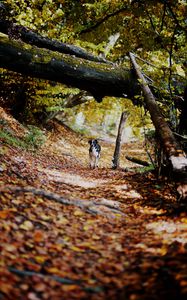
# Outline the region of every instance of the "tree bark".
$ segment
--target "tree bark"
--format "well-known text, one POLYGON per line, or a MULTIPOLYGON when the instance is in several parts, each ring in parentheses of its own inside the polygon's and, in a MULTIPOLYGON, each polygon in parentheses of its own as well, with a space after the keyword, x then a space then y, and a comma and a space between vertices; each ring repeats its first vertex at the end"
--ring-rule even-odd
POLYGON ((104 96, 124 97, 125 96, 132 98, 136 94, 138 87, 137 81, 135 79, 135 75, 133 70, 124 69, 110 65, 86 60, 72 56, 55 52, 49 50, 37 48, 19 41, 11 40, 4 34, 0 34, 0 67, 31 76, 58 82, 90 92, 99 103, 104 96))
POLYGON ((90 53, 87 52, 83 49, 79 47, 72 45, 60 42, 56 40, 52 40, 46 37, 42 37, 42 36, 30 30, 29 30, 23 26, 14 24, 10 21, 1 18, 0 23, 0 30, 1 32, 17 39, 21 39, 24 42, 33 45, 37 46, 39 48, 44 48, 61 53, 72 55, 92 61, 100 62, 105 63, 111 64, 113 63, 106 60, 107 59, 101 57, 95 56, 90 53))
POLYGON ((113 164, 112 168, 115 169, 117 169, 119 166, 120 160, 121 144, 121 140, 124 128, 124 126, 128 116, 127 112, 123 111, 125 112, 122 112, 120 121, 118 129, 118 134, 117 136, 115 149, 113 158, 112 162, 113 164))
MULTIPOLYGON (((161 113, 161 112, 151 91, 144 77, 141 72, 133 54, 130 52, 130 58, 137 75, 137 76, 140 81, 140 85, 143 92, 146 106, 150 114, 152 120, 161 142, 164 151, 170 163, 173 177, 177 182, 180 187, 184 187, 182 189, 186 189, 187 183, 187 159, 184 154, 182 150, 176 140, 172 132, 161 113)), ((182 193, 185 195, 185 199, 187 197, 186 193, 182 193)))
POLYGON ((73 199, 67 199, 62 197, 58 194, 41 189, 34 188, 29 186, 27 187, 12 186, 8 186, 1 190, 0 192, 5 191, 9 191, 17 193, 20 192, 27 193, 31 193, 34 195, 40 196, 59 203, 65 205, 71 205, 76 206, 85 211, 92 214, 98 214, 110 217, 111 213, 123 215, 124 217, 124 213, 121 210, 121 205, 119 202, 102 198, 103 199, 88 200, 84 200, 84 201, 77 199, 71 200, 73 199))
POLYGON ((149 165, 151 164, 146 161, 141 160, 137 158, 129 156, 125 156, 126 159, 137 164, 144 166, 151 166, 149 165))
POLYGON ((179 133, 182 135, 187 135, 187 85, 184 92, 184 102, 182 104, 182 108, 180 116, 179 127, 179 133))

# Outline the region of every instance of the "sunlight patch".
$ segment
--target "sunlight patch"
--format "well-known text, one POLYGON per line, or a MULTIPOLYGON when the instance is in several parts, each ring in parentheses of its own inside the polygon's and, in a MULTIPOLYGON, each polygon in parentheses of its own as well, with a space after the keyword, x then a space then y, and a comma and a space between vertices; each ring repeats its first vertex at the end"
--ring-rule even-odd
POLYGON ((160 221, 158 222, 149 223, 146 227, 148 230, 152 230, 155 234, 159 235, 164 241, 165 243, 170 244, 176 241, 183 244, 187 243, 187 223, 179 222, 181 223, 177 222, 175 223, 171 221, 170 222, 166 221, 162 221, 161 223, 160 221))
POLYGON ((45 172, 45 173, 48 177, 48 179, 55 182, 59 182, 76 186, 79 186, 85 188, 93 188, 98 186, 101 185, 107 181, 105 180, 94 180, 86 179, 78 175, 74 174, 67 173, 55 170, 42 169, 41 171, 45 172))
POLYGON ((134 190, 129 190, 131 191, 126 192, 126 196, 130 198, 138 198, 139 199, 143 197, 138 193, 138 192, 134 190))
POLYGON ((135 190, 131 189, 131 186, 127 184, 124 184, 122 185, 115 186, 115 187, 118 193, 119 192, 124 192, 126 197, 131 198, 137 198, 139 199, 143 197, 135 190))

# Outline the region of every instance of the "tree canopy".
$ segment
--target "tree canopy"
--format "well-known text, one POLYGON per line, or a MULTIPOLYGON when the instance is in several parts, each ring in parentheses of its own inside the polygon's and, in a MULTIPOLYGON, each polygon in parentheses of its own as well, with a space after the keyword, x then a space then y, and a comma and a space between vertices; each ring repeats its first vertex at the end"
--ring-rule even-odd
MULTIPOLYGON (((131 69, 128 56, 129 50, 133 52, 140 61, 142 71, 147 79, 172 129, 176 131, 178 127, 183 128, 181 134, 186 134, 184 113, 186 109, 186 99, 184 91, 186 83, 186 42, 186 3, 182 1, 148 1, 99 1, 64 2, 48 0, 39 2, 33 1, 28 3, 20 0, 15 2, 5 1, 1 6, 1 32, 7 35, 1 34, 1 67, 9 70, 18 72, 22 74, 49 80, 49 85, 55 81, 90 92, 99 103, 106 96, 128 97, 134 100, 139 93, 138 81, 131 69), (181 117, 179 122, 177 109, 181 110, 181 117), (71 45, 69 41, 76 45, 71 45)), ((146 104, 137 99, 136 103, 146 108, 146 104)), ((45 90, 49 89, 40 88, 41 84, 39 81, 38 88, 45 90)), ((27 82, 24 77, 24 87, 27 82)), ((41 102, 45 103, 41 96, 41 102)), ((33 88, 34 94, 37 89, 33 88)), ((60 91, 61 96, 64 93, 60 91)))
POLYGON ((131 300, 160 299, 184 299, 187 293, 186 266, 187 240, 186 232, 187 226, 186 206, 187 194, 187 86, 186 78, 187 67, 187 19, 186 0, 79 0, 0 0, 0 62, 1 78, 0 101, 0 241, 1 245, 0 284, 0 299, 6 299, 45 299, 127 299, 131 300), (90 138, 97 138, 102 150, 98 169, 89 169, 89 153, 88 142, 90 138), (125 121, 129 125, 136 124, 144 139, 120 144, 125 121), (66 126, 65 114, 71 124, 73 115, 83 130, 84 118, 93 122, 91 135, 81 135, 66 126), (115 132, 120 114, 121 119, 113 158, 115 132), (119 167, 120 149, 123 153, 119 167), (137 163, 147 167, 137 168, 137 163))

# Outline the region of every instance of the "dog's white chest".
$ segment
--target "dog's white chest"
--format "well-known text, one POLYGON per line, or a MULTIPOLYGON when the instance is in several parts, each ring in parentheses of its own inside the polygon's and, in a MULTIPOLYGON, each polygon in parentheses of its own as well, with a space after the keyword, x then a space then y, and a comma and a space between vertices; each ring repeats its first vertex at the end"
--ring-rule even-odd
POLYGON ((100 155, 97 148, 93 146, 92 149, 92 151, 90 153, 90 157, 94 157, 99 158, 100 155))

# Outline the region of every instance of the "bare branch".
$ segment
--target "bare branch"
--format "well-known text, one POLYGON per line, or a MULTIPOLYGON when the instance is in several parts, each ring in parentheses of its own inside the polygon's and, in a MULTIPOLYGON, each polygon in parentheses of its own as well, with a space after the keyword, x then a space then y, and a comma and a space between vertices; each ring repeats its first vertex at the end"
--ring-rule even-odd
POLYGON ((177 17, 174 12, 171 5, 170 5, 169 1, 165 0, 164 2, 166 3, 168 9, 171 14, 173 19, 175 22, 175 23, 179 29, 180 29, 187 33, 187 31, 185 27, 184 27, 180 24, 178 19, 177 18, 177 17))
POLYGON ((33 187, 29 187, 7 186, 0 191, 3 192, 11 191, 15 193, 21 193, 19 192, 28 193, 32 193, 32 194, 47 198, 48 199, 60 203, 64 205, 71 205, 76 206, 91 214, 102 215, 110 217, 111 213, 117 214, 120 215, 124 215, 124 213, 120 211, 121 205, 120 203, 115 201, 103 199, 89 200, 85 200, 73 199, 75 200, 66 199, 62 197, 58 194, 52 192, 46 191, 42 189, 38 189, 33 187))
POLYGON ((79 34, 82 34, 90 32, 98 27, 103 23, 109 19, 110 18, 114 16, 119 14, 125 10, 126 10, 126 7, 121 7, 123 8, 117 9, 117 10, 106 15, 101 17, 101 18, 94 23, 91 24, 79 31, 79 34))
POLYGON ((75 280, 66 278, 64 278, 54 275, 50 275, 44 274, 37 272, 34 271, 20 270, 13 267, 9 267, 8 269, 10 272, 15 274, 21 277, 28 276, 36 276, 42 278, 46 278, 52 280, 53 280, 62 284, 70 285, 74 285, 81 286, 84 291, 94 293, 100 292, 102 289, 102 287, 101 287, 83 286, 83 282, 79 280, 75 280))

